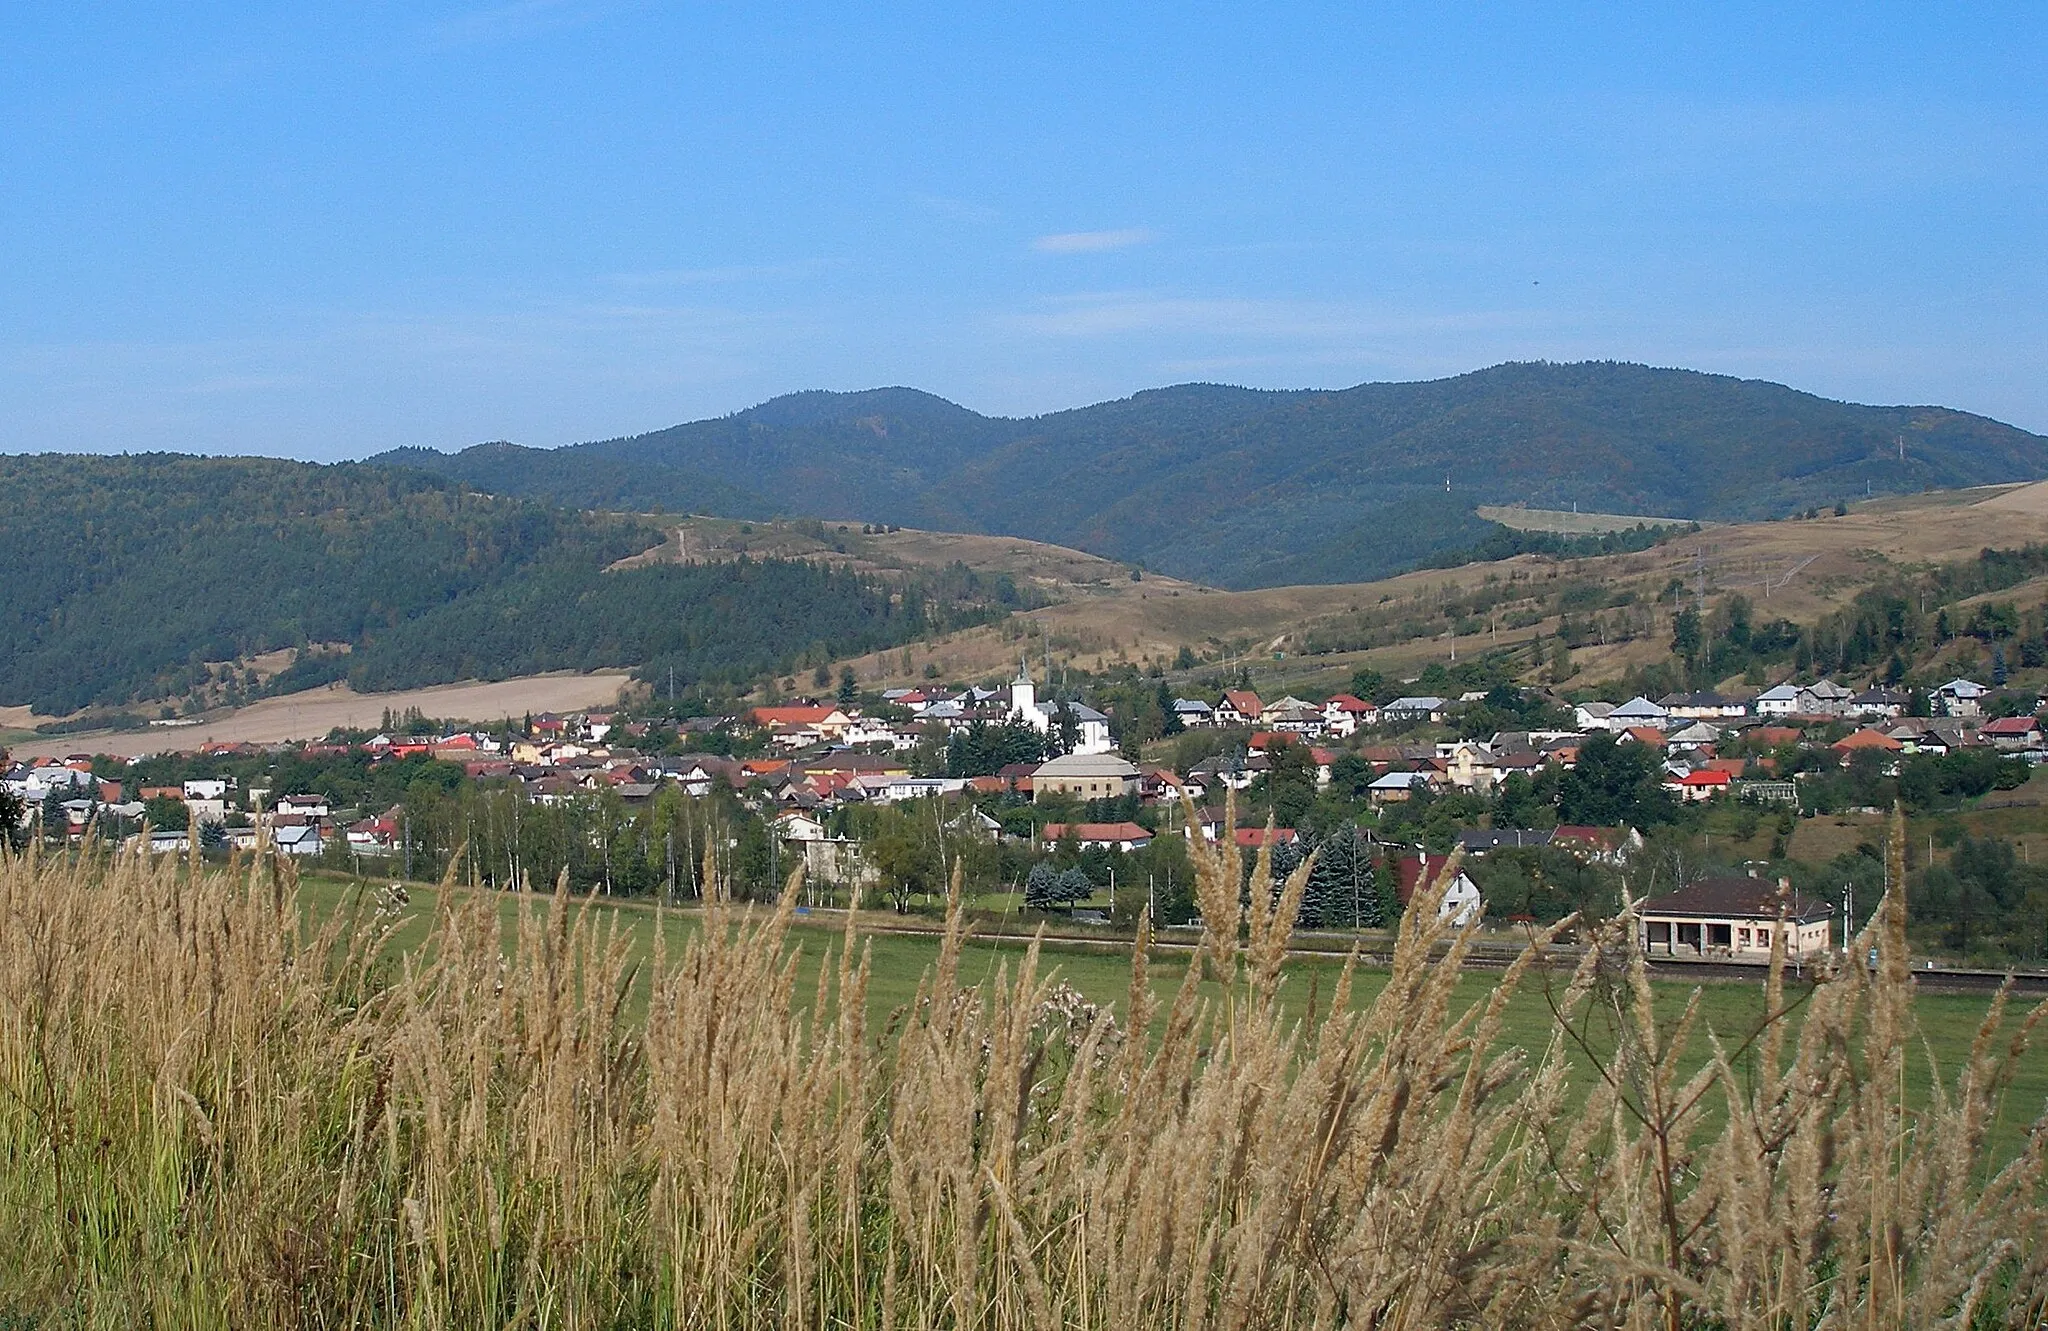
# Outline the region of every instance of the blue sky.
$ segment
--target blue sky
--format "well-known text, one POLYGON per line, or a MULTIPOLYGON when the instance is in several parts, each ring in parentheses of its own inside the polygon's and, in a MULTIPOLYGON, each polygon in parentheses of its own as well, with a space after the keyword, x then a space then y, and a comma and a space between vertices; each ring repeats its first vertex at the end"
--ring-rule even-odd
POLYGON ((499 437, 542 446, 657 428, 804 388, 915 384, 987 412, 1036 413, 1196 378, 1280 388, 1447 375, 1508 359, 1617 358, 1759 376, 1855 401, 1947 403, 2048 432, 2048 6, 1317 6, 697 6, 545 0, 470 5, 370 3, 8 6, 0 40, 0 451, 185 449, 335 459, 408 443, 450 448, 499 437))

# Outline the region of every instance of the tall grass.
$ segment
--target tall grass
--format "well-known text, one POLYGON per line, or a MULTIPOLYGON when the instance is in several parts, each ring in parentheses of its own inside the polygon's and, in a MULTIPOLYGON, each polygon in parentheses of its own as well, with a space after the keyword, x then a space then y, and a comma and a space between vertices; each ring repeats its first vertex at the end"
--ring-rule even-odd
POLYGON ((375 900, 308 930, 290 865, 266 856, 218 871, 145 860, 10 860, 0 866, 0 1323, 95 1326, 1032 1327, 2035 1327, 2048 1307, 2043 1133, 1994 1170, 1985 1134, 2040 1011, 2009 1023, 2000 997, 1968 1051, 1916 1048, 1901 902, 1889 897, 1852 955, 1877 947, 1880 965, 1792 986, 1774 957, 1767 1020, 1753 1031, 1708 1032, 1696 1012, 1659 1026, 1626 915, 1566 972, 1535 947, 1474 1007, 1453 1002, 1465 935, 1435 920, 1442 883, 1417 894, 1376 999, 1288 994, 1284 945, 1308 870, 1274 884, 1262 858, 1242 910, 1236 850, 1197 846, 1206 950, 1170 1003, 1153 999, 1141 936, 1121 1014, 1075 1002, 1033 949, 987 985, 963 984, 958 889, 939 954, 913 1002, 877 1030, 866 1017, 870 959, 852 926, 810 996, 798 994, 790 891, 775 911, 739 912, 711 893, 704 927, 642 974, 611 913, 535 896, 508 938, 492 898, 444 885, 427 945, 388 956, 392 914, 375 900), (1557 1013, 1547 1048, 1501 1047, 1505 1006, 1523 986, 1542 988, 1557 1013), (1908 1107, 1905 1061, 1940 1056, 1956 1065, 1929 1105, 1908 1107), (1707 1066, 1682 1082, 1675 1069, 1704 1041, 1707 1066), (1226 982, 1222 1001, 1199 996, 1203 969, 1226 982), (1598 1070, 1589 1096, 1571 1068, 1590 1057, 1598 1070))

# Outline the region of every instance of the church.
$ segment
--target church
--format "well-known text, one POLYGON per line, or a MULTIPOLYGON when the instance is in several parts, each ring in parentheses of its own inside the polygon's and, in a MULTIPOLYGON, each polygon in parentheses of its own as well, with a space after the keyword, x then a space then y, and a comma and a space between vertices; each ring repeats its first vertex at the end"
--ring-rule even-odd
POLYGON ((1107 754, 1114 750, 1108 716, 1078 701, 1065 703, 1036 701, 1035 685, 1021 659, 1019 675, 1010 685, 1011 702, 1010 719, 1024 722, 1042 733, 1057 734, 1062 708, 1070 709, 1074 719, 1077 740, 1070 752, 1077 755, 1107 754))

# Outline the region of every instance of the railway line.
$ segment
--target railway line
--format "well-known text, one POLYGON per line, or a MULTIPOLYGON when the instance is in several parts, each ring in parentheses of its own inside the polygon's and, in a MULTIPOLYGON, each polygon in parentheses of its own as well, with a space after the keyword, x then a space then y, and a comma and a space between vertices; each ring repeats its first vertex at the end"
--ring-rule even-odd
MULTIPOLYGON (((1921 966, 1911 972, 1916 988, 1924 992, 1991 994, 2011 978, 2014 994, 2048 996, 2048 974, 1934 967, 1921 966)), ((1648 963, 1651 979, 1681 983, 1763 983, 1768 969, 1764 964, 1711 959, 1656 957, 1648 963)), ((1042 935, 1043 943, 1060 949, 1101 954, 1127 954, 1133 945, 1130 937, 1089 933, 1049 932, 1042 935)), ((1465 957, 1463 968, 1474 971, 1502 971, 1523 953, 1519 946, 1502 946, 1487 939, 1465 957)), ((1193 953, 1200 945, 1196 932, 1176 928, 1154 936, 1153 953, 1180 954, 1193 953)), ((862 933, 932 938, 942 931, 928 926, 868 922, 862 922, 862 933)), ((1341 960, 1349 951, 1348 947, 1297 946, 1288 948, 1288 957, 1301 960, 1341 960)), ((972 936, 979 941, 1028 945, 1035 935, 1011 931, 974 930, 972 936)), ((1575 969, 1584 952, 1575 946, 1560 946, 1551 950, 1551 970, 1575 969)), ((1365 966, 1384 967, 1391 963, 1388 947, 1360 947, 1358 960, 1365 966)), ((1788 969, 1788 982, 1803 982, 1818 975, 1813 967, 1804 966, 1788 969)), ((839 911, 813 910, 805 913, 813 924, 822 916, 843 916, 839 911)), ((1335 944, 1338 935, 1326 935, 1335 944)))

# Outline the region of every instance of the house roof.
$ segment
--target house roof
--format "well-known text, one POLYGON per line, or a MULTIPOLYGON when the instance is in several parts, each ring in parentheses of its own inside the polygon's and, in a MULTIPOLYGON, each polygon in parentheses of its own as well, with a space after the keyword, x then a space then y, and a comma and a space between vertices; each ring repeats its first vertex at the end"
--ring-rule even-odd
POLYGON ((1498 829, 1494 830, 1470 830, 1460 833, 1458 839, 1459 846, 1468 852, 1479 852, 1507 848, 1529 848, 1549 846, 1557 835, 1553 829, 1498 829))
POLYGON ((1153 834, 1137 823, 1125 821, 1113 823, 1082 823, 1070 825, 1057 823, 1046 823, 1041 832, 1045 840, 1054 841, 1061 839, 1071 830, 1076 840, 1083 842, 1102 841, 1140 842, 1150 840, 1153 834))
POLYGON ((1681 916, 1709 918, 1743 917, 1776 920, 1782 899, 1789 919, 1802 922, 1830 918, 1834 910, 1828 903, 1794 895, 1785 880, 1744 877, 1713 877, 1699 879, 1668 895, 1644 901, 1637 912, 1642 915, 1681 916))
POLYGON ((1702 788, 1726 786, 1732 782, 1732 775, 1728 772, 1716 769, 1702 769, 1689 772, 1676 779, 1675 784, 1683 787, 1702 788))
POLYGON ((1138 768, 1126 760, 1113 754, 1095 754, 1089 755, 1071 754, 1052 759, 1037 768, 1033 775, 1035 779, 1062 778, 1110 778, 1133 779, 1139 775, 1138 768))
POLYGON ((1875 729, 1865 728, 1852 733, 1830 746, 1839 751, 1847 752, 1865 749, 1896 750, 1903 748, 1899 741, 1875 729))
POLYGON ((2030 734, 2039 729, 2041 725, 2035 716, 2021 716, 1995 719, 1985 723, 1979 728, 1982 734, 2023 736, 2030 734))
POLYGON ((817 725, 838 714, 836 707, 792 705, 787 706, 764 706, 753 708, 749 714, 752 724, 764 727, 817 725))
POLYGON ((1233 830, 1233 843, 1242 848, 1255 849, 1262 845, 1294 842, 1299 836, 1294 828, 1278 827, 1269 829, 1264 827, 1242 827, 1233 830))
POLYGON ((1340 711, 1353 713, 1374 711, 1378 710, 1375 704, 1360 699, 1347 693, 1342 693, 1330 696, 1323 705, 1325 709, 1335 708, 1340 711))
POLYGON ((1263 706, 1256 693, 1248 690, 1226 690, 1222 696, 1221 705, 1226 704, 1245 716, 1255 718, 1263 712, 1263 706))
POLYGON ((1588 845, 1610 852, 1620 847, 1627 834, 1627 829, 1620 827, 1605 827, 1586 825, 1560 825, 1555 830, 1554 840, 1558 842, 1588 845))
MULTIPOLYGON (((1446 855, 1424 855, 1397 857, 1394 862, 1396 871, 1398 896, 1403 905, 1408 904, 1420 885, 1427 879, 1432 879, 1444 869, 1450 858, 1446 855)), ((1459 877, 1465 877, 1461 869, 1459 877)))

